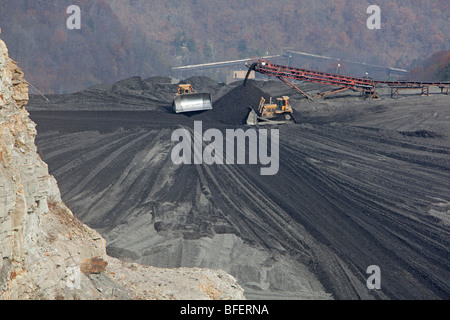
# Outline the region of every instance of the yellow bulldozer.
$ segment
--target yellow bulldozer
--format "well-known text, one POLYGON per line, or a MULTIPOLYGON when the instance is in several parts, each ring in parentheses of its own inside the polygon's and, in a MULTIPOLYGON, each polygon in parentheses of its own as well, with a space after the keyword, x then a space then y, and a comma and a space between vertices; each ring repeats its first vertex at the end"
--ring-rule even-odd
POLYGON ((173 104, 173 108, 175 113, 181 113, 198 111, 211 110, 212 108, 212 104, 211 95, 208 93, 199 93, 195 91, 191 84, 180 84, 174 98, 173 104))
POLYGON ((290 104, 290 100, 288 96, 282 96, 281 98, 277 98, 276 103, 272 103, 272 97, 267 105, 264 97, 261 98, 257 112, 252 107, 247 118, 247 125, 281 124, 294 123, 296 122, 293 116, 293 109, 290 104))

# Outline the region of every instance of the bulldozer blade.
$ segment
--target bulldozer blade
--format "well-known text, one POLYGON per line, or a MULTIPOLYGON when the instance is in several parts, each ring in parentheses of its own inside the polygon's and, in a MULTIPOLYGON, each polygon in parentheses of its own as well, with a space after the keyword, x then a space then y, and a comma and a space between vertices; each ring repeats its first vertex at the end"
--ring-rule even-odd
POLYGON ((175 113, 179 113, 199 111, 209 110, 213 109, 212 106, 211 95, 207 93, 194 93, 192 94, 188 94, 176 96, 174 100, 173 106, 175 113))
POLYGON ((253 109, 250 108, 250 111, 247 118, 246 123, 249 125, 253 125, 251 126, 258 125, 258 117, 256 113, 253 109))
POLYGON ((296 124, 297 124, 297 121, 293 115, 292 114, 285 117, 286 124, 291 124, 289 123, 296 124))

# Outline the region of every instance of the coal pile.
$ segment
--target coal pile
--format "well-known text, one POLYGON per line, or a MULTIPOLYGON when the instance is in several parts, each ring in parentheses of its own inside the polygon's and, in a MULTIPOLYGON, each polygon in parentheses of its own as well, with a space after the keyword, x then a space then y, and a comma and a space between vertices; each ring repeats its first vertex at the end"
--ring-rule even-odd
POLYGON ((208 77, 200 76, 194 76, 181 81, 180 80, 180 84, 191 84, 194 88, 196 90, 200 92, 206 92, 210 93, 214 96, 221 88, 225 86, 225 84, 224 83, 220 83, 208 77))
MULTIPOLYGON (((200 76, 186 79, 198 92, 209 92, 213 97, 213 110, 195 114, 175 114, 170 106, 178 83, 175 79, 157 77, 144 80, 134 77, 114 84, 98 86, 75 94, 48 96, 50 103, 39 95, 32 98, 27 108, 37 127, 36 143, 41 156, 58 182, 63 200, 82 221, 102 233, 108 241, 108 252, 117 258, 143 264, 170 268, 193 267, 220 269, 232 274, 244 288, 248 299, 326 299, 330 295, 337 299, 450 299, 449 231, 448 222, 449 199, 450 119, 448 97, 437 92, 429 97, 406 96, 401 99, 391 99, 387 89, 381 100, 363 100, 357 92, 352 96, 333 96, 308 102, 278 81, 250 81, 245 88, 238 82, 225 85, 200 76), (272 176, 261 176, 262 165, 207 165, 176 165, 172 158, 174 130, 180 128, 192 129, 194 120, 204 120, 203 128, 234 129, 242 126, 250 107, 256 108, 262 96, 275 98, 287 94, 302 113, 302 125, 279 126, 279 172, 272 176), (370 275, 364 273, 371 264, 381 268, 382 290, 367 290, 366 281, 370 275)), ((317 90, 313 86, 305 88, 309 92, 317 90)))
POLYGON ((245 123, 250 107, 257 108, 261 97, 268 99, 269 95, 250 81, 246 86, 236 83, 230 85, 218 82, 208 77, 194 76, 181 81, 170 77, 153 77, 145 79, 135 76, 110 84, 103 84, 94 86, 85 90, 68 95, 56 95, 48 96, 49 100, 45 99, 39 95, 32 95, 30 106, 31 110, 52 110, 79 111, 83 110, 110 111, 161 111, 165 113, 173 113, 172 107, 173 99, 179 84, 191 84, 197 92, 212 94, 213 110, 202 112, 185 113, 181 115, 189 119, 205 121, 230 125, 240 125, 245 123))
POLYGON ((120 81, 115 83, 112 88, 112 91, 118 93, 127 93, 127 94, 131 91, 147 91, 150 89, 147 83, 140 77, 135 76, 137 77, 133 77, 126 79, 120 81))
POLYGON ((199 114, 193 117, 196 120, 210 121, 222 123, 222 124, 235 125, 245 124, 249 112, 249 108, 257 108, 259 104, 261 97, 263 97, 267 100, 269 99, 268 95, 251 83, 247 83, 246 87, 242 85, 236 87, 220 98, 213 104, 213 110, 199 114))

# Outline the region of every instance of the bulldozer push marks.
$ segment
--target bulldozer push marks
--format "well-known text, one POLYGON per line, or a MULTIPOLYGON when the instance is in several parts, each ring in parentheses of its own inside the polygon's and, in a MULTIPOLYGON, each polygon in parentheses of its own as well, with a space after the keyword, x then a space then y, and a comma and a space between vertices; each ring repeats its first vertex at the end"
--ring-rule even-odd
POLYGON ((177 165, 186 164, 204 164, 211 165, 215 164, 224 165, 239 165, 250 164, 255 165, 259 164, 263 166, 260 170, 260 175, 274 175, 278 173, 279 169, 279 129, 260 129, 250 128, 245 131, 242 129, 225 129, 225 136, 222 131, 218 129, 209 129, 203 132, 203 125, 202 121, 195 121, 193 131, 185 128, 175 130, 172 134, 171 139, 172 142, 178 142, 172 150, 171 157, 173 163, 177 165), (204 147, 204 142, 210 143, 204 147), (269 132, 270 134, 270 147, 269 144, 269 132), (226 147, 225 154, 223 148, 226 147))

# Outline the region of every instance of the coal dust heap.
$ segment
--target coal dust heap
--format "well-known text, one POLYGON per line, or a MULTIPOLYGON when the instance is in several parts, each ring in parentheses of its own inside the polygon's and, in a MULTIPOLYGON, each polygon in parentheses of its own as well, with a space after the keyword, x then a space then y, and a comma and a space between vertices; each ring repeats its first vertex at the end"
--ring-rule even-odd
MULTIPOLYGON (((198 91, 211 93, 214 110, 192 114, 174 114, 170 106, 178 84, 174 79, 163 77, 144 79, 136 77, 112 84, 97 86, 74 94, 46 97, 32 96, 29 109, 32 118, 37 124, 37 146, 51 173, 56 177, 64 200, 79 219, 106 238, 108 254, 126 261, 157 267, 198 267, 224 270, 235 277, 244 290, 247 298, 282 299, 450 299, 449 231, 450 189, 450 112, 447 96, 434 91, 428 98, 409 92, 396 99, 390 97, 388 90, 379 89, 380 100, 365 100, 351 91, 310 101, 279 81, 250 81, 244 88, 241 81, 226 85, 201 76, 187 79, 182 83, 191 83, 198 91), (249 127, 243 124, 250 108, 256 108, 261 98, 290 96, 297 124, 276 126, 280 134, 280 168, 278 174, 268 177, 259 175, 259 165, 176 165, 171 161, 172 133, 181 127, 192 130, 194 121, 203 121, 203 127, 223 130, 249 127), (381 272, 381 289, 368 289, 370 266, 378 266, 381 272)), ((311 96, 330 89, 320 85, 301 84, 301 89, 311 96)))

